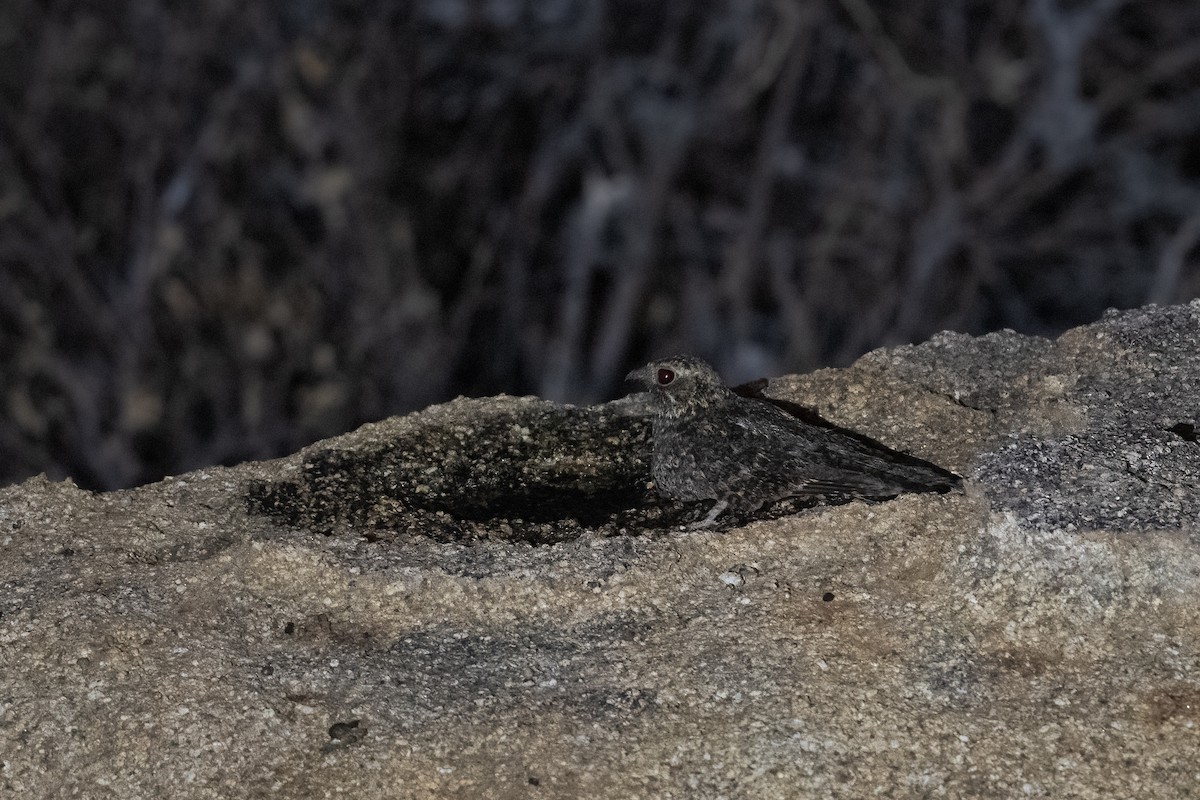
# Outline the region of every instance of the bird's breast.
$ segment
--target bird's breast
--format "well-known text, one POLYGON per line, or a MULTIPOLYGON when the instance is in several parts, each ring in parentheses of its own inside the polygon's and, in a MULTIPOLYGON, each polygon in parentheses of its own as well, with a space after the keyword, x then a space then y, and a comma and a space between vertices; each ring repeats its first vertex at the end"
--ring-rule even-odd
POLYGON ((668 497, 686 500, 715 498, 719 494, 714 478, 714 466, 721 461, 720 429, 710 421, 685 418, 676 420, 655 420, 652 458, 652 475, 659 491, 668 497))

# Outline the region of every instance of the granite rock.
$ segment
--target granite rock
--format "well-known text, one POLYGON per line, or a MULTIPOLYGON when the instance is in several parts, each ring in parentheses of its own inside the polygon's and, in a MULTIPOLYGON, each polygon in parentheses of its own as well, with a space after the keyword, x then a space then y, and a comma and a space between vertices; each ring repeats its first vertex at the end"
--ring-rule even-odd
POLYGON ((39 478, 0 490, 0 797, 355 798, 492 797, 1190 797, 1200 785, 1200 366, 1200 304, 1114 313, 1052 341, 1005 332, 977 338, 945 333, 924 344, 872 352, 849 368, 770 380, 763 393, 964 475, 966 491, 783 509, 715 531, 682 530, 690 510, 663 503, 646 486, 646 410, 638 398, 577 410, 522 397, 461 400, 366 427, 276 461, 198 471, 133 490, 98 495, 39 478))

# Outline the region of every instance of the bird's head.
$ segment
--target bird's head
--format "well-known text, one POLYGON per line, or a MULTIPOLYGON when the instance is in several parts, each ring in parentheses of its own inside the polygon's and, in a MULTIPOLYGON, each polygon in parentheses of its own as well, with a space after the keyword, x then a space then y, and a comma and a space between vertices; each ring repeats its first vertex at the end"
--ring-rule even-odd
POLYGON ((688 355, 678 355, 654 361, 626 375, 626 381, 635 381, 650 392, 660 413, 679 414, 690 409, 701 409, 726 401, 731 395, 730 390, 724 385, 716 371, 701 359, 688 355))

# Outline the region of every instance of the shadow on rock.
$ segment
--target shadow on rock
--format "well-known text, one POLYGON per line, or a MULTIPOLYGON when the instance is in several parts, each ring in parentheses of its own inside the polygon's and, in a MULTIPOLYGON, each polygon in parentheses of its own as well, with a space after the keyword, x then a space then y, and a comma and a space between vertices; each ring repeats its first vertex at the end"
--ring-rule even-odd
POLYGON ((651 423, 644 404, 636 397, 592 407, 571 407, 533 399, 498 397, 459 400, 365 428, 305 454, 296 478, 252 483, 248 494, 249 511, 331 534, 346 528, 367 528, 370 538, 387 538, 389 533, 408 532, 446 541, 495 538, 544 543, 576 538, 586 530, 609 536, 631 529, 673 526, 681 510, 660 504, 648 488, 651 423))

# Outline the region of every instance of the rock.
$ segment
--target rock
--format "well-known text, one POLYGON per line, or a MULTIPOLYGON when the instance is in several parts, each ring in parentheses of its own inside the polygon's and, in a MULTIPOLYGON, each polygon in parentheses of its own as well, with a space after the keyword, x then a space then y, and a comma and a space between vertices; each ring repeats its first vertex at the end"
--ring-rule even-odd
POLYGON ((645 398, 633 397, 589 408, 562 406, 539 399, 502 397, 458 400, 403 417, 393 418, 306 448, 279 478, 251 480, 247 496, 250 512, 271 515, 290 525, 327 532, 365 530, 370 537, 389 537, 404 531, 449 541, 486 538, 517 539, 540 544, 578 537, 585 530, 614 534, 637 522, 642 528, 663 516, 660 505, 645 492, 650 458, 650 420, 645 398))
POLYGON ((38 478, 0 491, 0 797, 696 797, 897 796, 1190 797, 1200 783, 1200 405, 1200 304, 1117 313, 1051 341, 1004 332, 979 338, 944 334, 922 345, 872 352, 851 367, 769 381, 762 392, 964 475, 966 492, 794 508, 723 531, 680 531, 687 513, 645 492, 645 414, 637 397, 585 410, 516 398, 465 399, 367 427, 277 461, 203 470, 130 491, 97 495, 38 478))

